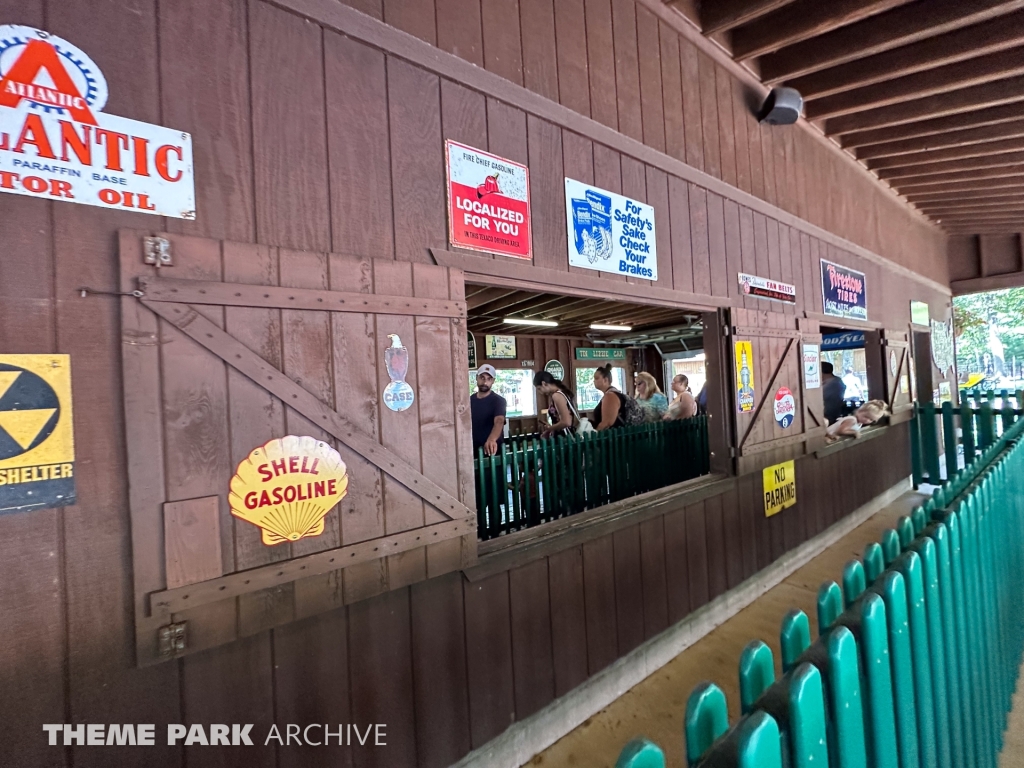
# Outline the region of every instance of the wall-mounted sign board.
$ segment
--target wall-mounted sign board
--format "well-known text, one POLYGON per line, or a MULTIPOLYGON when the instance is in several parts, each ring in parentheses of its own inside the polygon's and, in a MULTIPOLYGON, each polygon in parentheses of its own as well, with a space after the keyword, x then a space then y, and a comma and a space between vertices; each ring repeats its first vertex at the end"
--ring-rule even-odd
POLYGON ((485 358, 490 359, 516 359, 516 336, 492 335, 485 335, 485 358))
POLYGON ((795 286, 744 273, 739 273, 738 278, 741 291, 746 295, 788 303, 796 303, 796 291, 795 286))
POLYGON ((578 360, 590 360, 605 361, 612 360, 623 361, 627 358, 625 349, 605 348, 575 348, 575 358, 578 360))
POLYGON ((770 517, 787 508, 796 505, 795 462, 791 460, 783 463, 763 468, 763 487, 765 516, 770 517))
POLYGON ((930 309, 928 303, 917 301, 910 301, 911 322, 918 325, 929 326, 930 322, 930 309))
POLYGON ((109 92, 103 73, 85 52, 66 40, 34 28, 15 25, 0 25, 0 192, 185 219, 196 218, 191 136, 181 131, 102 113, 109 92))
POLYGON ((453 247, 499 254, 524 259, 532 259, 530 219, 529 176, 526 166, 447 139, 446 144, 446 163, 448 186, 449 241, 453 247))
POLYGON ((654 280, 658 278, 654 208, 649 205, 566 177, 565 187, 569 262, 570 266, 654 280))
POLYGON ((824 315, 866 321, 868 317, 866 299, 866 279, 865 274, 822 259, 820 263, 824 315))
POLYGON ((68 355, 0 355, 0 514, 74 504, 76 499, 70 359, 68 355))

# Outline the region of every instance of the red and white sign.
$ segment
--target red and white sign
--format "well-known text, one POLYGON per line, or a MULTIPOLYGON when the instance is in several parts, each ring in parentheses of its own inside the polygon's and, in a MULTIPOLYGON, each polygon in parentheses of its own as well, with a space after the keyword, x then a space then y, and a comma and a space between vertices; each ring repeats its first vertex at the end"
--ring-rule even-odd
POLYGON ((789 389, 785 387, 781 387, 775 394, 773 407, 775 420, 781 428, 786 429, 791 426, 795 418, 796 406, 795 399, 789 389))
POLYGON ((754 275, 739 273, 738 277, 741 290, 745 294, 761 298, 790 303, 796 303, 796 291, 794 286, 754 275))
POLYGON ((532 259, 529 188, 529 171, 524 165, 448 140, 446 144, 446 161, 448 189, 449 242, 454 247, 499 254, 525 259, 532 259))
POLYGON ((191 138, 188 133, 103 113, 108 93, 103 73, 85 53, 67 41, 32 27, 0 24, 0 192, 11 193, 185 219, 195 219, 195 204, 191 138))

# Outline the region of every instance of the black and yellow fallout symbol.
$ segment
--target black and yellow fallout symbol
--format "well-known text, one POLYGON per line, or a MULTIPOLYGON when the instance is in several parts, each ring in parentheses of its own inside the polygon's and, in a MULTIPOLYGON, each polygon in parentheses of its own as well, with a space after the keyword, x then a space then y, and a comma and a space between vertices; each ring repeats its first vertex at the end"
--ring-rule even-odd
POLYGON ((50 436, 59 420, 60 403, 56 393, 46 381, 35 373, 10 365, 0 364, 0 460, 15 457, 38 446, 50 436))
POLYGON ((0 514, 71 504, 75 501, 73 429, 71 408, 70 361, 67 355, 0 355, 0 514))

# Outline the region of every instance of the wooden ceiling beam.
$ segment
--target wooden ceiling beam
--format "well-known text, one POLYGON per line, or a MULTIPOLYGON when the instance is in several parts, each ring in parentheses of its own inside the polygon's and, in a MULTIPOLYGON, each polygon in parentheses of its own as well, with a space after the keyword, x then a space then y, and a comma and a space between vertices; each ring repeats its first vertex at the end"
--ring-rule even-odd
MULTIPOLYGON (((934 95, 1004 79, 1011 76, 1024 74, 1024 48, 1018 47, 941 66, 824 97, 805 101, 805 114, 808 119, 817 120, 851 114, 934 95)), ((1013 33, 1024 38, 1024 22, 1013 33)))
POLYGON ((702 2, 700 10, 700 24, 703 34, 708 35, 725 31, 746 23, 778 9, 793 0, 714 0, 714 2, 702 2))
POLYGON ((948 182, 963 181, 978 179, 995 179, 1019 175, 1024 172, 1024 161, 1014 164, 1001 167, 969 169, 944 173, 910 176, 888 180, 889 185, 898 191, 920 186, 942 185, 948 182))
POLYGON ((1018 199, 1014 197, 1008 197, 984 202, 962 201, 938 201, 919 203, 915 205, 918 210, 929 215, 939 216, 959 211, 969 212, 994 211, 1000 210, 1011 211, 1024 210, 1024 199, 1018 199))
POLYGON ((1024 148, 1024 120, 1016 122, 974 129, 884 145, 874 145, 855 152, 857 159, 866 162, 869 169, 915 165, 939 161, 978 156, 999 154, 1024 148))
POLYGON ((926 193, 930 191, 943 191, 954 192, 980 190, 991 190, 1017 187, 1024 183, 1024 171, 1014 175, 995 179, 969 179, 952 182, 947 182, 939 186, 929 184, 911 185, 899 188, 900 194, 921 193, 926 193))
POLYGON ((1013 199, 1024 195, 1024 184, 1017 188, 1004 188, 987 191, 961 192, 950 192, 946 191, 909 194, 903 196, 912 204, 931 202, 958 202, 969 203, 975 201, 983 201, 1005 199, 1013 199))
POLYGON ((877 16, 841 28, 763 56, 758 60, 762 81, 768 85, 775 85, 786 80, 862 58, 975 24, 1024 7, 1024 0, 972 0, 968 3, 963 0, 920 0, 915 3, 899 7, 877 16))
POLYGON ((951 172, 998 168, 1024 163, 1024 149, 1022 151, 948 161, 880 169, 875 172, 882 180, 890 180, 913 177, 943 174, 951 172))
POLYGON ((982 228, 962 226, 958 227, 943 227, 949 234, 962 235, 995 234, 1017 234, 1024 231, 1019 224, 1012 223, 1007 225, 997 226, 987 226, 982 228))
POLYGON ((929 38, 907 46, 897 48, 788 81, 785 85, 798 89, 806 101, 811 102, 842 92, 896 79, 912 74, 999 52, 1024 43, 1024 10, 994 19, 947 34, 929 38))
POLYGON ((839 137, 840 146, 844 149, 855 149, 867 146, 938 134, 946 132, 1009 122, 1024 118, 1024 101, 1019 101, 985 109, 890 127, 844 134, 839 137))
POLYGON ((776 11, 735 29, 731 32, 732 54, 737 61, 744 61, 819 35, 904 4, 907 0, 821 0, 798 0, 776 11))
POLYGON ((1024 76, 1017 76, 916 99, 871 110, 827 119, 823 121, 824 132, 829 136, 863 130, 913 122, 924 119, 943 116, 1020 100, 1024 89, 1024 76))

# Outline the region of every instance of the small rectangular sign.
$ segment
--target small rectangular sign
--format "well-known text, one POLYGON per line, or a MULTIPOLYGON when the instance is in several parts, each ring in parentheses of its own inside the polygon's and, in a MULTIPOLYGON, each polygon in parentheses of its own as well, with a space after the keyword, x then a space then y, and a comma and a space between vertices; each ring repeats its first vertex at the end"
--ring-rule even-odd
POLYGON ((911 321, 914 324, 926 326, 930 326, 930 309, 928 303, 917 301, 910 301, 911 321))
POLYGON ((738 413, 749 413, 753 411, 755 399, 755 378, 752 348, 752 341, 735 341, 734 346, 734 353, 736 369, 737 406, 738 413))
POLYGON ((653 280, 658 279, 654 207, 644 203, 565 177, 565 187, 569 264, 576 267, 653 280))
POLYGON ((606 348, 576 348, 575 355, 577 360, 626 360, 626 352, 624 349, 606 348))
POLYGON ((763 484, 765 517, 770 517, 787 508, 796 505, 795 461, 791 460, 780 464, 767 467, 763 470, 763 484))
POLYGON ((446 144, 446 163, 448 191, 449 242, 455 247, 504 255, 524 259, 532 259, 529 184, 529 173, 526 166, 447 139, 446 144))
POLYGON ((813 389, 820 388, 821 384, 820 363, 820 347, 815 344, 804 344, 802 350, 805 384, 805 389, 813 389))
POLYGON ((863 331, 846 331, 838 333, 823 335, 822 349, 825 351, 837 351, 862 348, 865 346, 865 335, 863 331))
POLYGON ((868 317, 866 299, 866 279, 863 273, 844 267, 822 259, 820 263, 824 315, 866 321, 868 317))
POLYGON ((41 354, 37 355, 0 355, 0 514, 71 505, 76 502, 70 359, 68 355, 41 354))
POLYGON ((514 359, 517 357, 516 352, 516 336, 492 335, 485 335, 485 357, 488 359, 514 359))
POLYGON ((788 303, 796 303, 796 291, 794 286, 754 275, 739 273, 738 278, 741 291, 746 295, 788 303))

